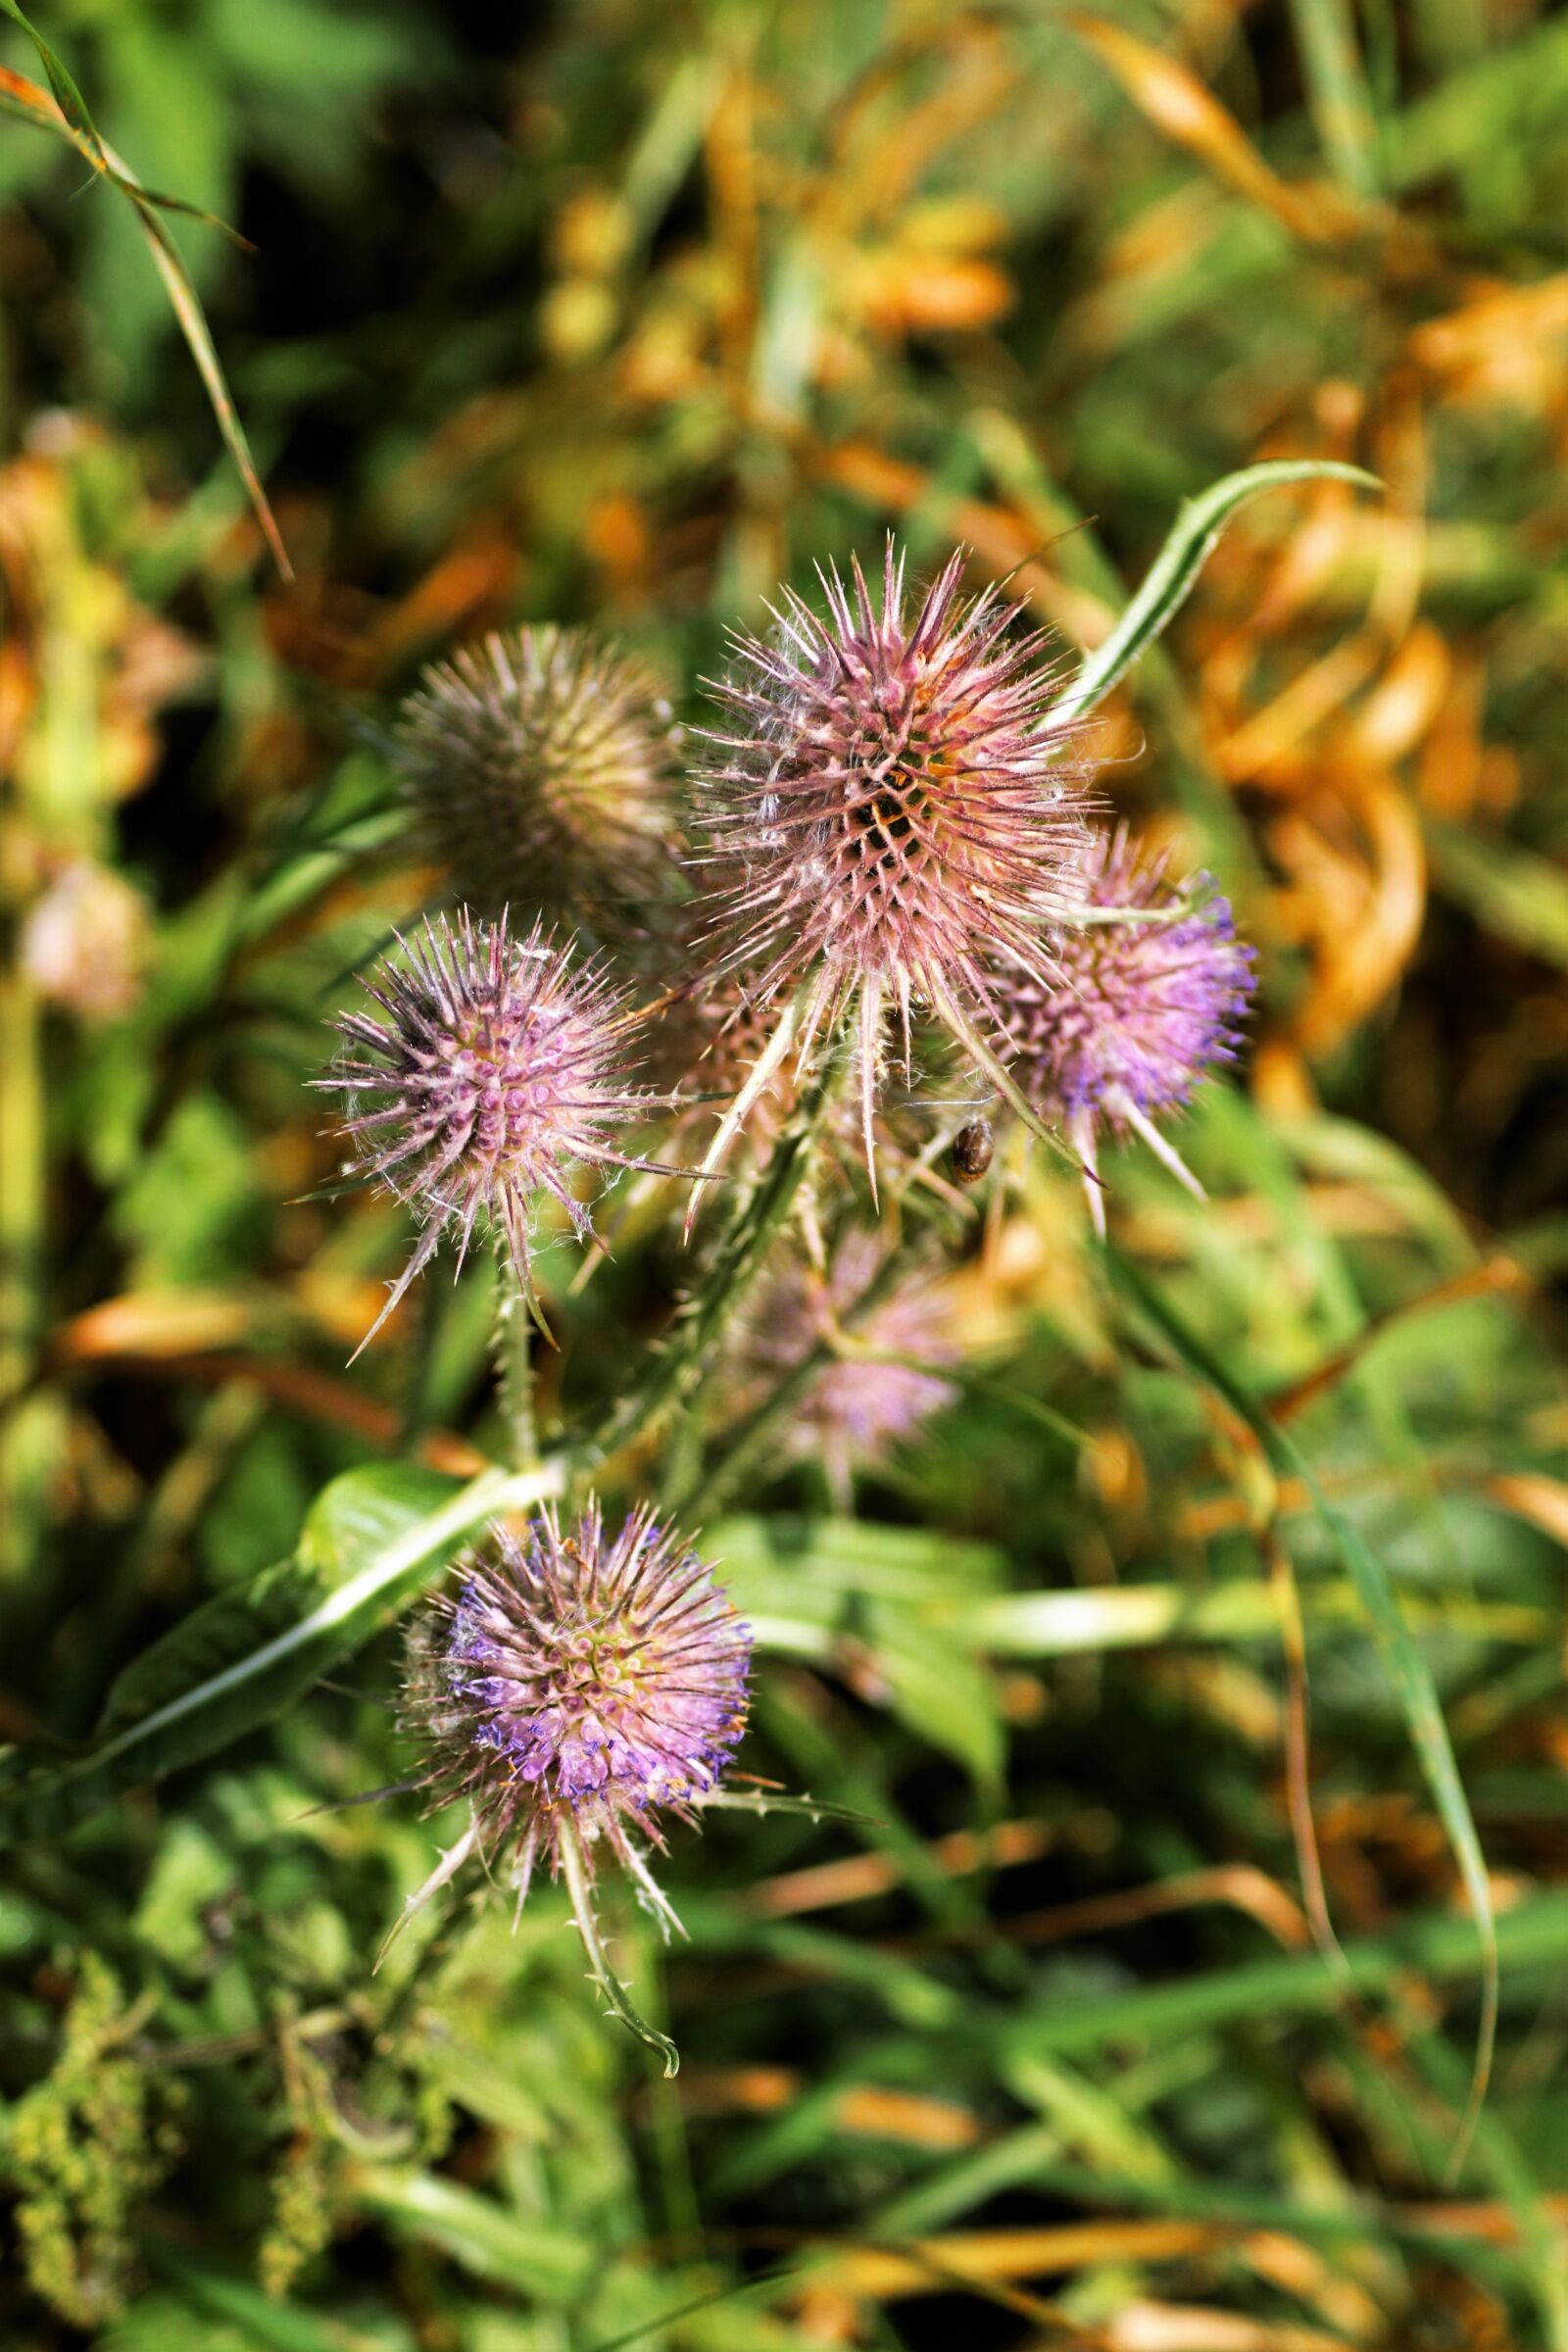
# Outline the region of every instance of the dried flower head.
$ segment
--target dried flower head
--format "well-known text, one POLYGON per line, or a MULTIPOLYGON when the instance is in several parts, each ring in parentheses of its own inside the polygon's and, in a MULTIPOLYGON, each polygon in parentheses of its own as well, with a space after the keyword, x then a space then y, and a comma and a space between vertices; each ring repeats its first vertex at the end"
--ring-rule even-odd
POLYGON ((634 924, 639 903, 661 896, 670 882, 676 823, 672 783, 674 733, 669 706, 643 662, 582 630, 544 626, 492 637, 424 671, 420 688, 405 704, 397 731, 398 765, 422 839, 434 857, 450 864, 459 898, 491 914, 508 905, 542 907, 550 916, 589 917, 607 937, 634 924))
POLYGON ((570 1166, 646 1169, 655 1164, 619 1152, 609 1139, 658 1100, 624 1085, 631 1019, 622 996, 593 963, 579 964, 537 926, 521 942, 511 939, 505 914, 493 925, 477 924, 465 908, 455 925, 428 919, 396 961, 384 960, 367 991, 386 1018, 354 1012, 338 1019, 347 1054, 318 1086, 345 1095, 349 1115, 337 1130, 358 1152, 346 1171, 352 1179, 374 1182, 414 1208, 423 1227, 416 1245, 368 1339, 391 1311, 451 1230, 461 1265, 477 1229, 500 1233, 523 1296, 538 1315, 530 1255, 537 1199, 546 1193, 564 1208, 579 1240, 592 1238, 591 1215, 569 1188, 570 1166))
POLYGON ((120 1019, 133 1009, 141 994, 150 944, 150 909, 142 895, 113 871, 90 859, 81 859, 59 872, 25 914, 19 944, 19 960, 40 995, 68 1008, 88 1024, 120 1019))
POLYGON ((499 1524, 463 1570, 455 1595, 436 1602, 413 1633, 405 1723, 427 1749, 421 1781, 434 1808, 466 1797, 471 1812, 468 1845, 514 1875, 519 1908, 540 1859, 555 1873, 579 1858, 591 1881, 595 1847, 603 1842, 629 1874, 640 1896, 666 1923, 673 1919, 649 1871, 641 1841, 662 1849, 662 1813, 687 1819, 714 1791, 740 1740, 748 1712, 750 1631, 690 1544, 640 1507, 608 1542, 598 1504, 591 1500, 571 1533, 546 1508, 519 1541, 499 1524))
MULTIPOLYGON (((1042 1110, 1060 1117, 1087 1169, 1095 1170, 1097 1131, 1102 1124, 1119 1136, 1131 1128, 1196 1193, 1196 1181, 1152 1120, 1184 1106, 1208 1066, 1232 1058, 1252 986, 1252 951, 1237 940, 1229 904, 1201 878, 1182 889, 1167 876, 1162 860, 1141 853, 1123 828, 1098 834, 1084 864, 1089 907, 1129 914, 1135 919, 1105 923, 1089 920, 1064 928, 1057 942, 1060 978, 1045 986, 1034 972, 1014 966, 1005 973, 1004 1024, 1017 1080, 1042 1110)), ((1104 1218, 1100 1187, 1092 1182, 1088 1193, 1098 1225, 1104 1218)))
POLYGON ((744 973, 748 995, 763 1006, 787 998, 778 1059, 793 1042, 803 1056, 821 1028, 858 1004, 861 1104, 867 1155, 885 1010, 891 1009, 906 1054, 915 1008, 927 1007, 1007 1093, 986 1031, 995 1025, 994 959, 1004 954, 1045 981, 1051 973, 1046 929, 1076 903, 1086 764, 1038 636, 1008 637, 1019 610, 993 585, 967 603, 958 594, 965 557, 956 552, 906 618, 903 561, 890 539, 878 611, 857 563, 848 589, 835 572, 825 578, 825 619, 788 590, 773 640, 738 639, 738 673, 719 689, 732 723, 711 738, 723 757, 701 780, 713 861, 719 870, 719 969, 744 973))
POLYGON ((762 1288, 747 1319, 737 1376, 742 1410, 756 1409, 823 1344, 849 1344, 846 1353, 825 1362, 794 1408, 786 1443, 793 1457, 820 1459, 836 1501, 848 1504, 854 1465, 876 1463, 956 1399, 956 1391, 941 1373, 959 1359, 947 1291, 927 1266, 904 1264, 894 1272, 891 1253, 877 1233, 854 1226, 838 1242, 824 1274, 805 1261, 784 1266, 762 1288))

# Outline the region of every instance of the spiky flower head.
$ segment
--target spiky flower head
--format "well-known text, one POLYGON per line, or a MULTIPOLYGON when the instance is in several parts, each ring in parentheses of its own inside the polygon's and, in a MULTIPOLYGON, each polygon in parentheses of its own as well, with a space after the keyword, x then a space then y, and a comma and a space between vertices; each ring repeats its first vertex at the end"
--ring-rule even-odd
POLYGON ((398 767, 421 840, 435 858, 451 866, 458 897, 490 914, 507 905, 541 907, 548 915, 590 919, 603 937, 636 925, 638 907, 669 887, 675 827, 672 712, 643 662, 582 630, 548 625, 492 636, 424 671, 419 688, 405 704, 396 732, 398 767))
POLYGON ((557 1871, 568 1840, 591 1872, 596 1845, 607 1845, 662 1917, 668 1911, 648 1871, 641 1841, 662 1848, 662 1814, 687 1819, 714 1791, 743 1735, 749 1696, 751 1633, 691 1544, 642 1506, 608 1540, 597 1503, 569 1530, 546 1507, 519 1540, 499 1523, 462 1570, 455 1594, 437 1600, 413 1632, 405 1723, 426 1751, 422 1782, 433 1807, 467 1798, 475 1846, 493 1866, 505 1863, 515 1877, 519 1906, 539 1861, 557 1871))
POLYGON ((567 1180, 573 1163, 606 1169, 652 1166, 618 1150, 612 1141, 656 1100, 624 1083, 632 1017, 621 993, 594 962, 578 963, 536 924, 524 939, 512 939, 505 914, 494 924, 477 923, 465 908, 454 925, 431 918, 365 986, 380 1013, 349 1012, 336 1022, 347 1051, 318 1086, 344 1095, 349 1114, 337 1129, 357 1152, 345 1169, 352 1180, 372 1182, 415 1209, 423 1229, 371 1335, 450 1233, 461 1264, 477 1231, 499 1233, 525 1299, 538 1315, 532 1257, 537 1203, 547 1194, 563 1207, 579 1241, 592 1238, 591 1216, 567 1180))
POLYGON ((995 1018, 993 960, 1004 954, 1045 981, 1051 968, 1045 931, 1076 903, 1087 762, 1037 635, 1008 635, 1020 610, 992 585, 968 601, 959 594, 965 557, 956 551, 909 614, 903 558, 889 540, 878 608, 856 562, 848 588, 835 571, 824 577, 825 618, 787 589, 772 639, 738 638, 736 674, 719 689, 730 723, 711 737, 720 757, 700 781, 721 903, 719 968, 743 972, 748 995, 762 1005, 785 998, 798 1052, 858 1002, 860 1089, 867 1149, 885 1009, 891 1008, 906 1054, 915 1010, 925 1006, 990 1070, 996 1059, 984 1034, 995 1018))
POLYGON ((959 1357, 949 1297, 928 1264, 894 1264, 886 1242, 875 1232, 855 1225, 840 1238, 823 1272, 807 1262, 786 1263, 761 1288, 743 1332, 738 1383, 743 1408, 755 1409, 825 1343, 831 1348, 847 1342, 845 1353, 828 1357, 793 1409, 785 1446, 794 1458, 819 1458, 837 1501, 848 1502, 852 1468, 881 1461, 935 1414, 955 1402, 957 1392, 943 1375, 959 1357))
MULTIPOLYGON (((1096 834, 1083 868, 1090 916, 1101 910, 1133 918, 1106 922, 1090 919, 1064 928, 1055 944, 1060 975, 1051 984, 1019 965, 1004 974, 1004 1030, 1018 1083, 1044 1113, 1060 1117, 1086 1168, 1095 1169, 1097 1131, 1137 1132, 1193 1191, 1197 1183, 1152 1121, 1184 1107, 1207 1068, 1232 1058, 1252 987, 1253 952, 1237 939, 1229 903, 1201 876, 1182 887, 1121 828, 1096 834)), ((1100 1187, 1088 1188, 1098 1223, 1103 1218, 1100 1187)))

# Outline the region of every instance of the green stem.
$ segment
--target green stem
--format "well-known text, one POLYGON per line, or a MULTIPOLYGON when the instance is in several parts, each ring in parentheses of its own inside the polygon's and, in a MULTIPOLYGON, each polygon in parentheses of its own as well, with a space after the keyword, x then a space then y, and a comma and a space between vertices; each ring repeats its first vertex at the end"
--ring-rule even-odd
POLYGON ((511 1466, 521 1471, 533 1467, 539 1459, 532 1352, 532 1317, 504 1257, 498 1259, 499 1298, 493 1344, 500 1377, 500 1396, 511 1466))
POLYGON ((815 1158, 815 1147, 847 1066, 837 1039, 823 1053, 817 1068, 760 1176, 742 1202, 718 1248, 706 1278, 678 1312, 671 1330, 652 1361, 647 1376, 583 1449, 577 1466, 581 1477, 647 1435, 678 1407, 691 1403, 700 1392, 725 1330, 765 1265, 769 1251, 788 1219, 815 1158))

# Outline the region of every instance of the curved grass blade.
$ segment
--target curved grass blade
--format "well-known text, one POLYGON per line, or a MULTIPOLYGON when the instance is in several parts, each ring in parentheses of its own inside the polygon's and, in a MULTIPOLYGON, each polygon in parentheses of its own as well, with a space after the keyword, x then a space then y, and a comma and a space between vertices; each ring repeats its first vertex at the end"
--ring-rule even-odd
MULTIPOLYGON (((167 193, 148 188, 112 159, 113 152, 98 132, 77 85, 56 53, 46 43, 15 0, 0 0, 0 12, 11 18, 24 31, 39 58, 57 110, 69 134, 106 177, 159 209, 178 213, 214 228, 243 250, 253 250, 250 242, 215 214, 167 193)), ((5 90, 25 113, 53 123, 53 110, 46 111, 41 102, 44 95, 21 77, 5 74, 5 90)))
POLYGON ((1083 716, 1093 710, 1161 634, 1193 589, 1228 519, 1253 497, 1274 488, 1310 480, 1338 480, 1368 489, 1381 489, 1379 478, 1358 467, 1332 461, 1289 460, 1259 464, 1226 476, 1199 497, 1184 504, 1160 553, 1119 622, 1100 647, 1088 657, 1063 697, 1062 711, 1083 716))
POLYGON ((136 1660, 113 1687, 90 1748, 65 1758, 32 1742, 0 1760, 0 1841, 56 1836, 122 1792, 213 1754, 269 1721, 387 1622, 433 1578, 470 1530, 496 1513, 522 1509, 560 1489, 560 1473, 552 1464, 520 1475, 489 1469, 454 1492, 451 1480, 407 1466, 379 1465, 347 1473, 330 1483, 313 1508, 296 1554, 233 1592, 219 1593, 136 1660))
POLYGON ((50 86, 50 95, 18 74, 0 71, 0 92, 33 121, 67 138, 95 170, 122 193, 133 207, 183 335, 202 379, 220 431, 279 573, 288 582, 293 570, 231 397, 196 290, 160 212, 176 211, 235 235, 212 216, 146 187, 97 131, 75 83, 14 0, 0 0, 0 12, 20 25, 37 51, 50 86))
POLYGON ((1481 2008, 1469 2102, 1449 2160, 1450 2175, 1460 2170, 1479 2117, 1492 2072, 1499 2002, 1497 1933, 1486 1864, 1430 1668, 1411 1635, 1388 1572, 1352 1525, 1330 1503, 1303 1452, 1264 1407, 1233 1376, 1162 1296, 1109 1245, 1104 1253, 1116 1277, 1161 1332, 1186 1367, 1210 1387, 1250 1431, 1274 1471, 1301 1482, 1369 1619, 1418 1758, 1456 1861, 1481 1947, 1481 2008))

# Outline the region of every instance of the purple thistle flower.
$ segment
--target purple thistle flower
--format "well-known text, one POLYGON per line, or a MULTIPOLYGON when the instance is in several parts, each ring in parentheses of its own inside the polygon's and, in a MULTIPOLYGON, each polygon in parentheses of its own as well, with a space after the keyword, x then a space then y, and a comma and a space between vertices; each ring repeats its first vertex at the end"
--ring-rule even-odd
POLYGON ((623 929, 626 904, 666 894, 672 879, 676 822, 672 785, 674 737, 670 708, 644 662, 583 630, 550 625, 492 636, 422 673, 420 688, 405 703, 397 730, 397 765, 420 837, 433 856, 451 866, 459 898, 490 913, 507 905, 541 906, 552 916, 591 915, 601 933, 623 929))
POLYGON ((593 962, 579 966, 537 926, 520 942, 510 939, 506 914, 494 925, 477 924, 466 908, 454 928, 439 918, 402 947, 403 962, 384 961, 366 990, 387 1018, 350 1012, 336 1023, 349 1052, 318 1086, 344 1094, 350 1114, 337 1130, 360 1154, 346 1166, 349 1177, 373 1182, 415 1209, 424 1230, 366 1341, 379 1328, 451 1229, 461 1266, 477 1229, 500 1233, 522 1295, 538 1319, 531 1254, 535 1201, 547 1193, 564 1208, 579 1241, 593 1238, 591 1218, 566 1182, 570 1164, 674 1172, 616 1151, 606 1138, 659 1100, 623 1084, 626 1033, 633 1021, 622 995, 593 962))
POLYGON ((795 1459, 820 1457, 837 1504, 850 1502, 853 1464, 876 1463, 957 1397, 956 1389, 940 1373, 959 1360, 951 1306, 943 1288, 926 1267, 905 1268, 891 1288, 883 1285, 891 1253, 879 1234, 856 1226, 838 1241, 825 1274, 803 1262, 784 1267, 764 1286, 747 1321, 739 1367, 742 1409, 754 1409, 848 1321, 855 1346, 868 1354, 916 1358, 908 1364, 858 1360, 854 1352, 826 1363, 797 1405, 787 1444, 795 1459), (855 1313, 875 1287, 881 1293, 859 1313, 855 1313))
MULTIPOLYGON (((575 1854, 591 1880, 595 1845, 606 1844, 663 1924, 674 1919, 650 1874, 640 1840, 663 1850, 661 1813, 688 1820, 716 1788, 742 1738, 748 1708, 751 1634, 698 1553, 642 1506, 608 1543, 599 1506, 591 1500, 571 1534, 547 1507, 519 1541, 499 1524, 491 1526, 487 1547, 464 1567, 455 1595, 435 1602, 413 1632, 404 1724, 428 1749, 420 1782, 434 1809, 466 1797, 471 1827, 464 1849, 508 1862, 516 1880, 518 1910, 540 1860, 555 1874, 575 1854)), ((444 1869, 420 1893, 420 1900, 452 1872, 444 1869)))
MULTIPOLYGON (((1016 1093, 983 1033, 997 1024, 994 960, 1004 955, 1046 984, 1052 971, 1047 926, 1068 915, 1077 898, 1087 764, 1076 749, 1081 729, 1056 707, 1057 679, 1041 663, 1042 636, 1007 637, 1020 609, 992 585, 967 603, 958 594, 965 557, 956 551, 906 619, 903 559, 889 539, 878 612, 857 562, 847 590, 836 571, 824 577, 826 619, 787 589, 774 639, 738 638, 739 674, 718 688, 733 724, 710 737, 723 758, 700 779, 719 891, 718 970, 743 972, 748 997, 760 1005, 789 1001, 753 1082, 764 1085, 792 1044, 804 1061, 818 1032, 858 1004, 861 1122, 868 1167, 885 1013, 891 1011, 908 1070, 912 1017, 926 1006, 1011 1099, 1016 1093)), ((744 1090, 708 1157, 712 1166, 749 1106, 744 1090)))
MULTIPOLYGON (((1184 891, 1119 828, 1098 834, 1083 864, 1090 907, 1174 913, 1174 919, 1068 925, 1055 942, 1060 976, 1049 986, 1019 965, 1004 972, 1004 1031, 1015 1076, 1042 1111, 1062 1117, 1074 1148, 1093 1176, 1098 1129, 1138 1133, 1190 1190, 1202 1196, 1195 1178, 1153 1123, 1154 1115, 1181 1110, 1208 1066, 1232 1059, 1251 992, 1253 952, 1237 940, 1229 903, 1202 877, 1184 891)), ((1087 1187, 1097 1226, 1103 1232, 1103 1204, 1098 1182, 1087 1187)))

